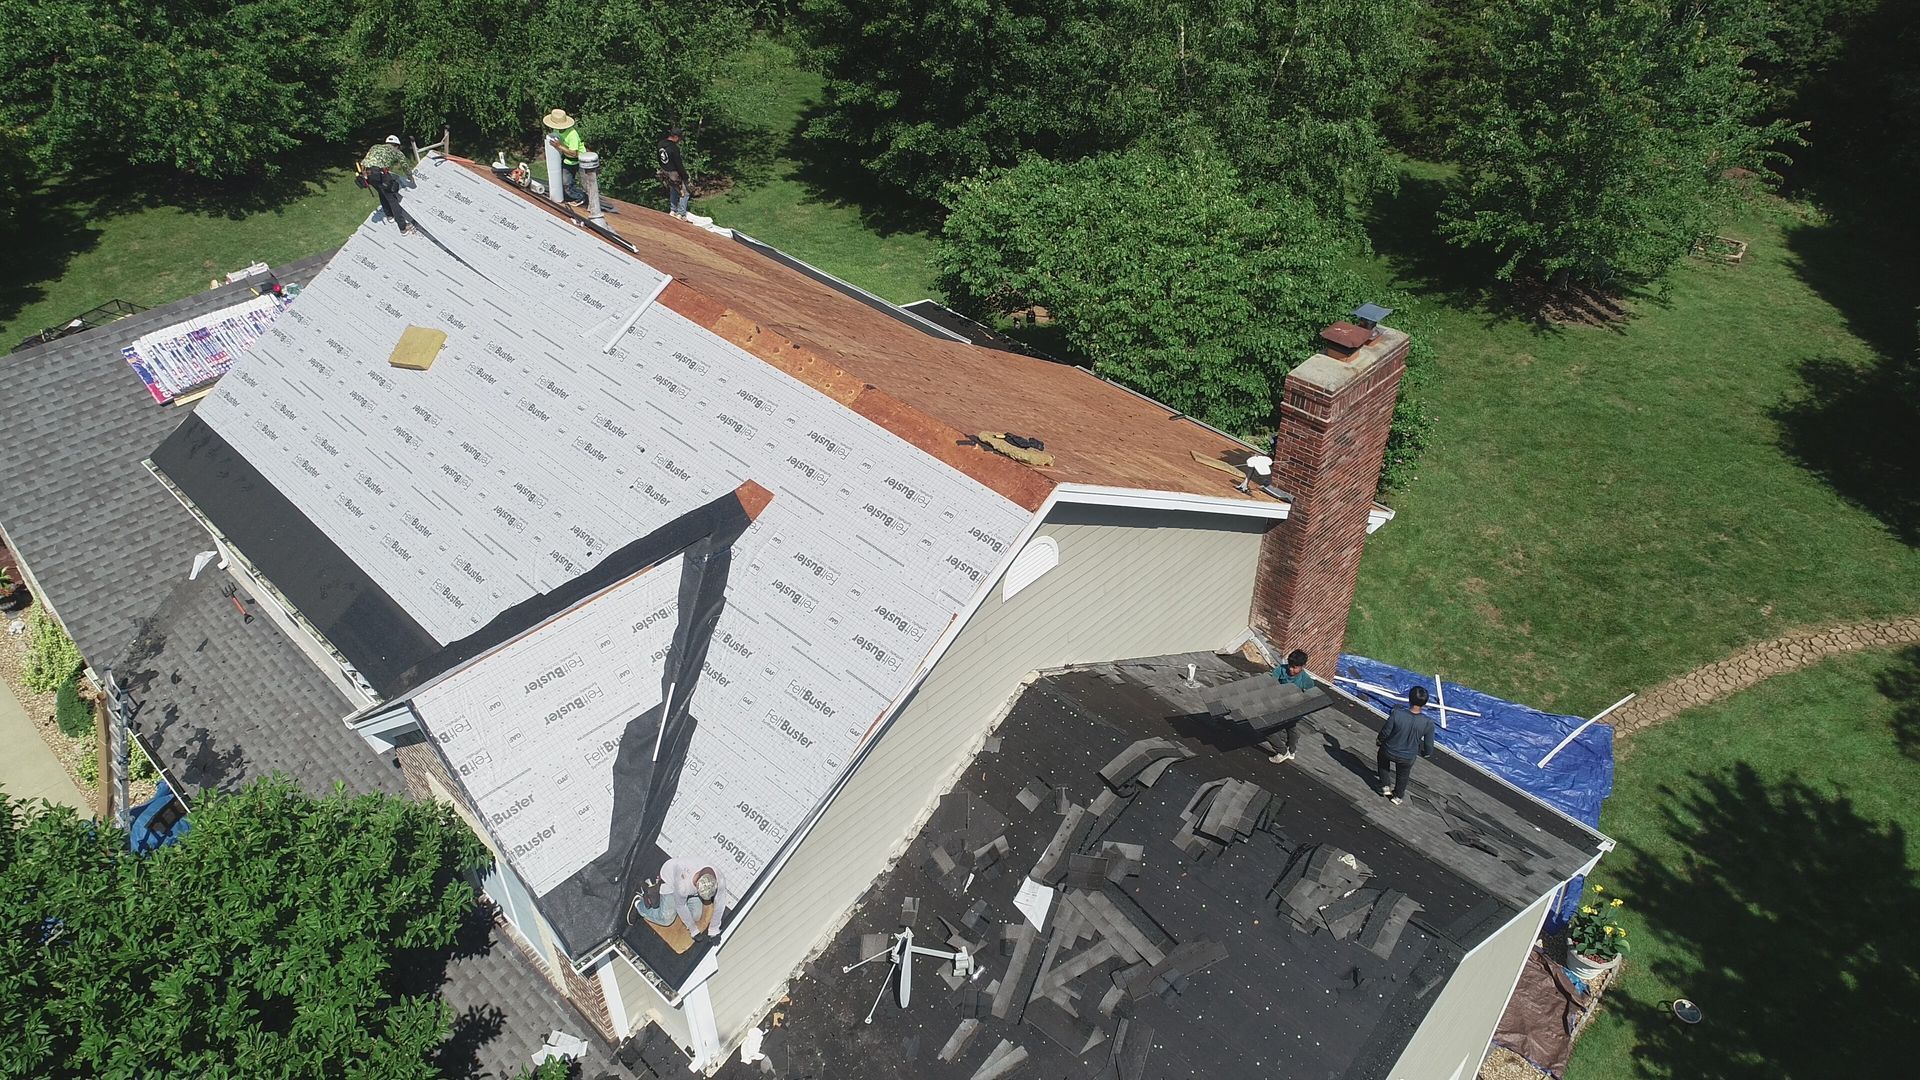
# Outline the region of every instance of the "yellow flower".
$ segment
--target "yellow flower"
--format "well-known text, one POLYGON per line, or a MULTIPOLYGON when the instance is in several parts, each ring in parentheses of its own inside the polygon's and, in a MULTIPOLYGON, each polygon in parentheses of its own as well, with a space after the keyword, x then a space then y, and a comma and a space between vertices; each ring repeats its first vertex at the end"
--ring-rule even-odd
POLYGON ((1593 890, 1597 893, 1605 893, 1605 887, 1600 885, 1595 885, 1593 890))
POLYGON ((1598 913, 1597 909, 1590 905, 1583 905, 1580 910, 1583 914, 1592 915, 1597 915, 1598 913))
POLYGON ((1624 905, 1624 900, 1616 897, 1610 901, 1610 906, 1616 908, 1624 905))
POLYGON ((1603 927, 1604 934, 1608 936, 1612 936, 1617 932, 1617 928, 1610 925, 1603 927))

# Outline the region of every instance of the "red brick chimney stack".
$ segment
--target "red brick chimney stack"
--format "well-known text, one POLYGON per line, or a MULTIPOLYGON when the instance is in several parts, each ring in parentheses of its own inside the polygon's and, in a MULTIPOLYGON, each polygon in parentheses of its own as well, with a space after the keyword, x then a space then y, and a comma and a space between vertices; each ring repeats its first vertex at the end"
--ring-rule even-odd
POLYGON ((1272 525, 1263 539, 1252 604, 1251 624, 1280 655, 1296 647, 1308 651, 1310 670, 1330 679, 1343 644, 1368 523, 1409 344, 1406 334, 1380 325, 1370 340, 1342 349, 1333 326, 1327 333, 1340 357, 1318 352, 1293 370, 1286 378, 1273 471, 1274 486, 1294 496, 1289 519, 1272 525))

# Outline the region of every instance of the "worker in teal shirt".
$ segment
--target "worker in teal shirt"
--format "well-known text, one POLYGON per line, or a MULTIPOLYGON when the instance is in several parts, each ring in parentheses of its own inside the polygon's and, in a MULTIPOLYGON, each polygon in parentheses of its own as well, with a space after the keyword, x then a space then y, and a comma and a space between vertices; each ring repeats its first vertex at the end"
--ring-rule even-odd
POLYGON ((564 201, 583 203, 587 200, 579 179, 579 156, 581 152, 589 150, 577 126, 577 121, 562 109, 556 108, 543 118, 549 140, 561 149, 562 165, 559 189, 564 201))
MULTIPOLYGON (((1283 665, 1273 669, 1273 676, 1282 683, 1290 683, 1305 692, 1315 689, 1316 684, 1305 668, 1309 655, 1303 650, 1295 649, 1289 653, 1283 665)), ((1265 747, 1273 751, 1268 760, 1277 764, 1292 760, 1296 755, 1299 721, 1297 717, 1268 737, 1265 747)))

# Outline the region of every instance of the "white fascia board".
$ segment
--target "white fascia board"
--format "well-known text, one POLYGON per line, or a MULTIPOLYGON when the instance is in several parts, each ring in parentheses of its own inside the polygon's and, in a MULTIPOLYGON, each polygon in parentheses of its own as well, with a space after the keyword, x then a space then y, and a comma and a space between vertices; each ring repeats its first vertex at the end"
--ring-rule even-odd
POLYGON ((349 729, 364 739, 377 755, 396 750, 400 739, 423 730, 417 715, 413 710, 409 701, 402 701, 393 707, 380 709, 354 722, 350 717, 349 729))
POLYGON ((1077 505, 1094 505, 1261 518, 1272 520, 1286 520, 1290 512, 1291 504, 1275 501, 1269 502, 1163 491, 1064 483, 1057 486, 1049 502, 1077 505))

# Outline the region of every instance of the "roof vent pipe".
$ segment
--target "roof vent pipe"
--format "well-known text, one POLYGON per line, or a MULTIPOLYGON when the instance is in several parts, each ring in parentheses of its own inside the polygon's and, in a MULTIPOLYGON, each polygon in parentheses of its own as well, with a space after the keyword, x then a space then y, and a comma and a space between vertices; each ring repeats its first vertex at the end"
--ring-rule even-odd
POLYGON ((544 146, 547 182, 547 194, 550 200, 557 205, 564 205, 565 194, 564 189, 565 185, 561 150, 557 140, 550 131, 542 141, 544 146))
POLYGON ((598 173, 601 165, 599 155, 595 152, 583 150, 579 156, 579 172, 586 199, 587 214, 590 220, 604 225, 605 217, 601 207, 598 185, 598 173))

